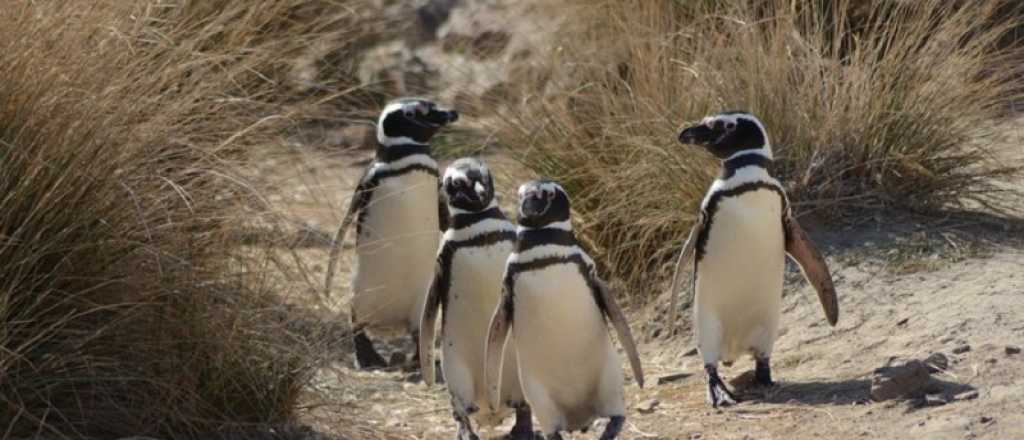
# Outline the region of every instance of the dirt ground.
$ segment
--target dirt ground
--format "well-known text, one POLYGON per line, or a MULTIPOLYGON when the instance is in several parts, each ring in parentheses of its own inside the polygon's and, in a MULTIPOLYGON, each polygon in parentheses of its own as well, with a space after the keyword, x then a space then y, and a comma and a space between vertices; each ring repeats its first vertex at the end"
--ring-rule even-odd
MULTIPOLYGON (((705 382, 685 315, 674 336, 662 319, 667 297, 644 309, 629 311, 641 350, 648 385, 642 390, 627 378, 628 419, 621 439, 914 438, 945 439, 973 438, 1024 439, 1024 355, 1013 349, 1024 347, 1024 237, 1021 226, 984 218, 953 217, 943 220, 893 217, 835 229, 814 228, 812 235, 824 248, 839 291, 841 315, 837 327, 828 327, 813 291, 791 265, 787 280, 781 332, 772 361, 777 386, 766 391, 746 390, 740 382, 733 385, 746 400, 734 407, 716 410, 705 403, 705 382), (869 395, 872 372, 894 359, 921 359, 938 352, 949 358, 949 369, 935 375, 948 395, 959 394, 962 399, 938 406, 922 406, 911 401, 872 402, 869 395), (681 374, 682 378, 659 385, 659 378, 681 374)), ((342 344, 337 362, 322 371, 316 379, 305 421, 326 434, 352 418, 366 423, 375 434, 393 438, 436 439, 455 437, 444 385, 427 388, 412 372, 356 372, 342 344)), ((268 197, 293 221, 297 237, 307 238, 296 249, 313 281, 323 280, 327 240, 336 226, 369 151, 334 151, 294 148, 268 149, 265 169, 253 170, 281 191, 268 197)), ((351 251, 344 252, 333 296, 327 302, 314 302, 315 288, 293 291, 295 302, 319 304, 318 314, 333 322, 345 321, 351 251)), ((506 205, 515 182, 501 170, 515 168, 493 157, 506 205)), ((753 368, 750 360, 722 369, 726 380, 734 380, 753 368)), ((573 433, 573 439, 597 438, 602 428, 600 421, 588 434, 573 433)), ((404 336, 383 350, 411 350, 404 336)), ((1020 159, 1020 145, 1006 147, 1007 158, 1020 159)), ((485 432, 490 439, 509 429, 511 419, 502 428, 485 432)))

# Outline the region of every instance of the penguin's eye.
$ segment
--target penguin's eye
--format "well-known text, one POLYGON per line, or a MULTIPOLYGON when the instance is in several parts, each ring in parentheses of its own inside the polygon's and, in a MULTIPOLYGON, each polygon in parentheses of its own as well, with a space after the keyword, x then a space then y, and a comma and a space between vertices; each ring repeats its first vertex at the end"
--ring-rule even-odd
POLYGON ((731 130, 735 129, 737 124, 735 122, 729 121, 725 123, 725 126, 726 130, 733 131, 731 130))
POLYGON ((408 108, 404 108, 403 110, 403 114, 406 118, 410 118, 414 116, 414 112, 412 109, 408 108))
POLYGON ((554 191, 548 190, 542 190, 542 194, 544 197, 545 198, 549 200, 553 198, 555 194, 554 195, 554 191))

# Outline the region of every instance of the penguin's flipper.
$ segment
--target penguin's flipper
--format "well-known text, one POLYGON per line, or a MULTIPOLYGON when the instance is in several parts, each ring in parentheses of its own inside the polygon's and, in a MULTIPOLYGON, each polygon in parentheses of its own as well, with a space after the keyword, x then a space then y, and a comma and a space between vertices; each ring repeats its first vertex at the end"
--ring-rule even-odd
POLYGON ((439 229, 443 234, 448 228, 451 220, 450 217, 451 216, 445 194, 445 192, 441 186, 441 182, 439 179, 438 203, 439 229))
POLYGON ((615 300, 607 284, 592 274, 601 300, 599 305, 603 305, 602 310, 611 322, 617 333, 620 342, 627 354, 635 379, 641 389, 644 385, 644 380, 641 362, 639 356, 632 334, 625 317, 621 309, 615 300))
POLYGON ((513 316, 514 298, 506 280, 501 301, 493 314, 489 327, 485 344, 484 375, 488 399, 493 410, 500 407, 500 390, 504 356, 503 355, 509 332, 511 328, 510 322, 513 316))
POLYGON ((702 212, 693 226, 676 262, 673 275, 670 291, 670 306, 669 308, 670 324, 675 321, 677 311, 678 299, 678 281, 681 267, 692 257, 696 248, 697 238, 706 225, 705 217, 702 212))
POLYGON ((377 181, 374 177, 372 165, 364 174, 358 183, 350 202, 348 210, 331 242, 328 265, 326 275, 324 297, 329 297, 331 292, 331 286, 339 253, 347 230, 353 221, 362 210, 368 205, 371 199, 373 190, 377 183, 377 181))
POLYGON ((436 321, 440 304, 440 295, 439 288, 442 271, 441 263, 437 262, 435 270, 435 276, 429 288, 419 325, 419 339, 418 337, 420 369, 424 382, 429 386, 434 385, 435 379, 433 350, 434 346, 436 321))
POLYGON ((815 289, 828 321, 833 327, 836 323, 839 314, 837 297, 832 278, 824 259, 795 218, 790 215, 785 218, 783 223, 785 228, 786 251, 799 265, 806 279, 815 289))

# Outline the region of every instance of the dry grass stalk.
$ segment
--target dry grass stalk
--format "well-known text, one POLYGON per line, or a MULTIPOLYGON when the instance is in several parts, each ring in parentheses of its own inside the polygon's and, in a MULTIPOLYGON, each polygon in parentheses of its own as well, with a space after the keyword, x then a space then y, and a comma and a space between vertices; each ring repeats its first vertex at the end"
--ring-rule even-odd
POLYGON ((1020 14, 1002 14, 1014 5, 1003 0, 987 0, 964 7, 945 1, 898 2, 879 0, 822 2, 828 8, 787 0, 726 0, 701 2, 665 1, 583 1, 558 6, 559 12, 573 16, 550 60, 519 79, 518 101, 504 111, 491 128, 527 167, 561 181, 573 195, 582 234, 617 278, 625 278, 641 296, 650 296, 671 253, 678 249, 718 164, 698 149, 676 144, 677 127, 723 109, 746 109, 760 116, 767 126, 776 155, 776 173, 784 180, 799 211, 820 213, 833 219, 863 210, 893 207, 924 211, 966 208, 1002 213, 1008 200, 998 184, 1018 176, 1021 166, 997 161, 989 148, 1004 137, 996 124, 1010 102, 1020 99, 1020 46, 1004 45, 1006 33, 1021 25, 1020 14), (858 10, 856 30, 850 28, 852 9, 858 10))
POLYGON ((317 342, 298 336, 265 278, 270 264, 264 254, 240 251, 232 238, 241 224, 240 206, 260 207, 259 191, 232 174, 250 146, 274 140, 312 105, 350 96, 334 89, 348 83, 343 76, 312 91, 294 84, 287 62, 315 41, 333 41, 342 46, 361 37, 355 23, 357 1, 284 0, 280 2, 103 0, 85 3, 17 1, 0 8, 0 220, 0 430, 5 437, 110 438, 132 435, 187 438, 227 426, 292 421, 299 396, 317 361, 317 342))

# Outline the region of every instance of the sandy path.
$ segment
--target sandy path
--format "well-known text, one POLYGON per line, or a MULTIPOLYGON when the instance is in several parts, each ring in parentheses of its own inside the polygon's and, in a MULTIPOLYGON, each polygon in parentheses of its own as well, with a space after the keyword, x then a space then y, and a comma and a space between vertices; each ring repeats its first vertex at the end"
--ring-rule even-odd
MULTIPOLYGON (((628 383, 629 419, 622 438, 788 438, 1024 438, 1024 354, 1007 354, 1007 347, 1024 347, 1024 260, 1019 231, 979 230, 971 226, 948 225, 949 234, 920 225, 906 225, 901 231, 859 230, 837 231, 814 235, 827 244, 841 300, 840 325, 829 328, 810 288, 791 270, 787 282, 782 331, 773 360, 777 387, 727 410, 712 410, 706 405, 699 358, 687 354, 693 346, 687 329, 681 337, 643 340, 641 347, 649 384, 643 391, 628 383), (950 369, 937 377, 964 390, 977 389, 978 398, 918 410, 903 402, 872 403, 868 397, 871 372, 893 357, 922 358, 933 353, 943 353, 950 358, 950 369), (657 377, 682 372, 691 376, 658 386, 657 377), (941 244, 911 244, 901 238, 919 236, 941 244), (961 239, 976 233, 987 245, 974 245, 961 239), (953 349, 967 345, 971 350, 955 355, 953 349)), ((358 418, 396 438, 427 439, 453 438, 454 431, 446 394, 441 386, 429 388, 400 372, 365 373, 352 370, 347 357, 321 372, 314 385, 322 393, 312 401, 305 420, 328 434, 347 416, 358 418)), ((293 221, 297 233, 320 237, 297 249, 313 280, 322 280, 326 251, 321 238, 335 228, 362 167, 354 164, 371 156, 367 151, 343 152, 284 150, 267 150, 269 161, 257 173, 280 190, 267 196, 293 221)), ((328 315, 346 309, 348 251, 341 263, 336 299, 320 309, 328 315)), ((632 312, 636 334, 651 335, 654 325, 640 326, 655 312, 651 309, 632 312)), ((727 378, 734 378, 753 366, 743 361, 722 370, 727 378)), ((290 292, 299 303, 312 297, 312 289, 290 292)), ((570 438, 597 438, 593 431, 570 438)), ((504 188, 512 185, 499 179, 504 188)))

